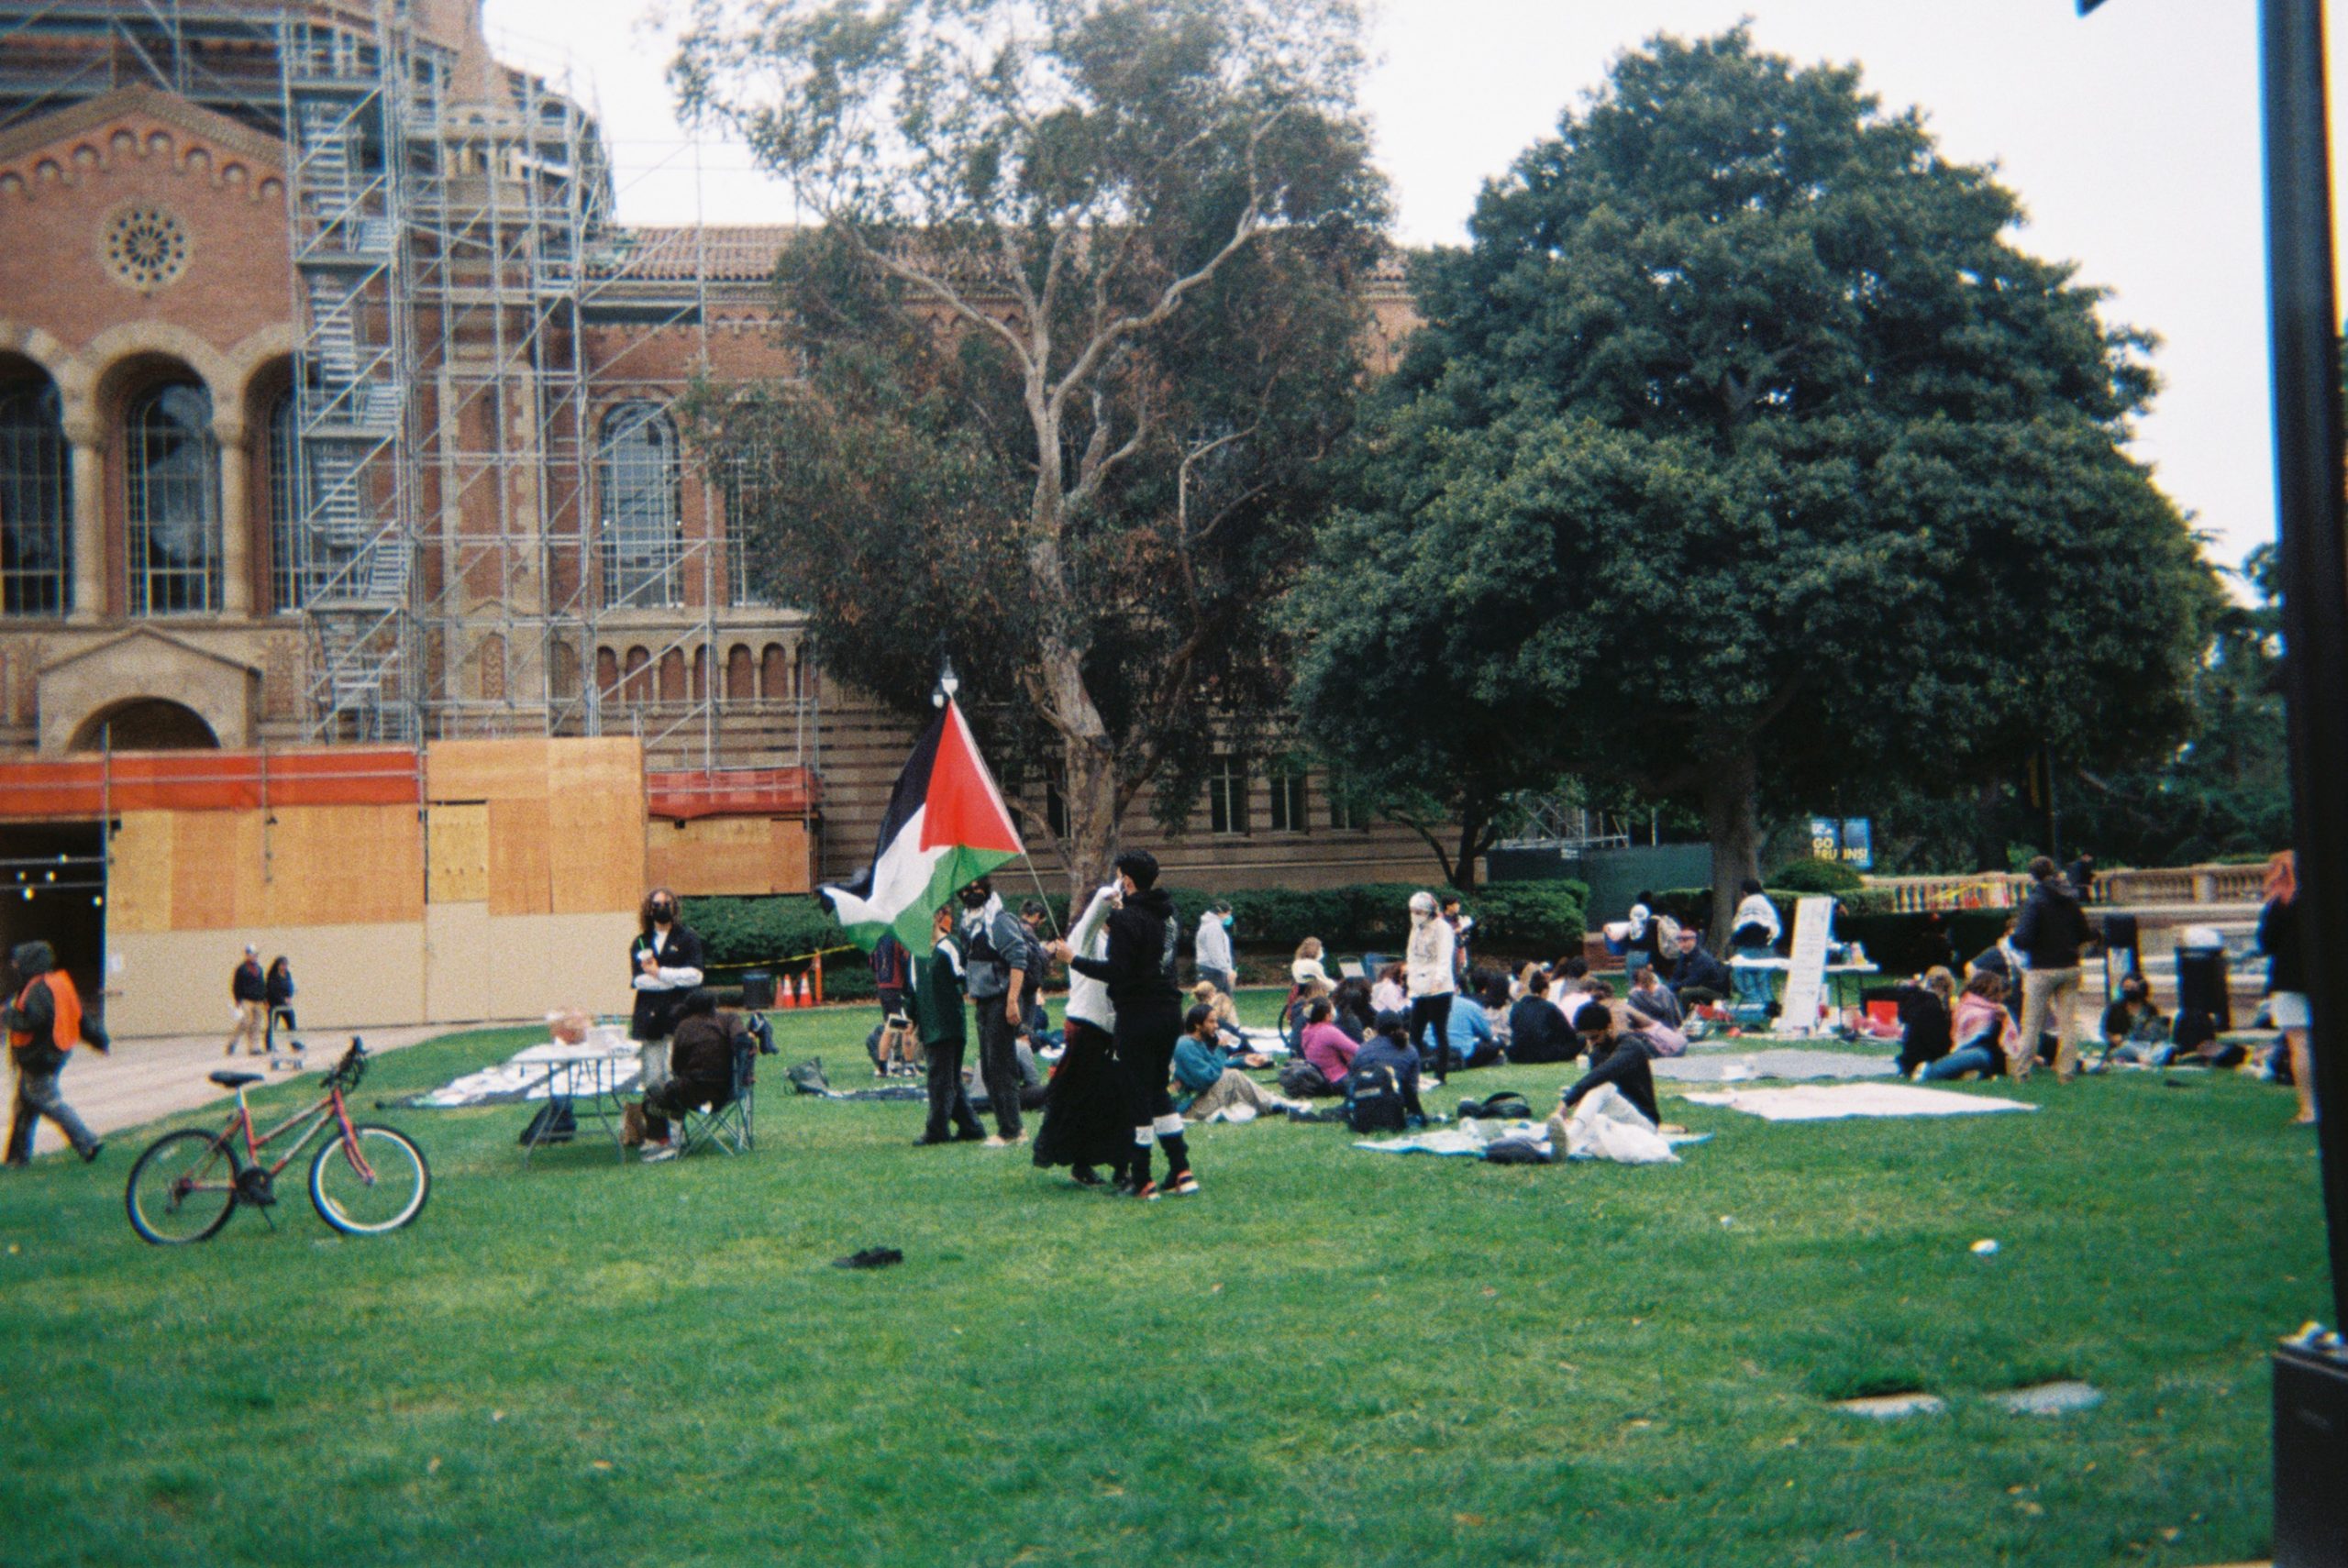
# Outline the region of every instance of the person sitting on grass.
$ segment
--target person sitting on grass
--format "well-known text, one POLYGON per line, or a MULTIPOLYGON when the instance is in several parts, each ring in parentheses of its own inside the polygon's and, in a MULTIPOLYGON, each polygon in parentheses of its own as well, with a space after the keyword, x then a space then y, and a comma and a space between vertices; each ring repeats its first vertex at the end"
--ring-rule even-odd
POLYGON ((1460 1069, 1495 1065, 1501 1059, 1490 1016, 1480 999, 1471 995, 1458 999, 1446 1019, 1445 1039, 1448 1060, 1460 1069))
POLYGON ((1955 1046, 1944 1058, 1919 1066, 1911 1073, 1913 1080, 1928 1082, 1955 1079, 1976 1073, 1984 1080, 2008 1074, 2012 1055, 2019 1047, 2019 1031, 2004 1005, 2007 993, 2006 980, 1994 971, 1984 969, 1973 975, 1957 999, 1952 1027, 1955 1046))
POLYGON ((1193 1005, 1185 1016, 1185 1032, 1177 1042, 1172 1065, 1173 1079, 1182 1097, 1177 1106, 1187 1121, 1203 1121, 1226 1108, 1245 1105, 1257 1113, 1307 1110, 1302 1102, 1279 1097, 1230 1066, 1219 1042, 1217 1026, 1212 1008, 1202 1003, 1193 1005))
POLYGON ((1324 966, 1324 949, 1320 938, 1307 935, 1296 949, 1291 965, 1291 981, 1301 988, 1312 981, 1334 989, 1334 982, 1324 966))
POLYGON ((1561 1111, 1569 1114, 1581 1099, 1600 1086, 1609 1084, 1652 1123, 1661 1126, 1647 1040, 1639 1034, 1618 1031, 1612 1011, 1600 1000, 1585 1003, 1573 1018, 1573 1026, 1593 1064, 1583 1077, 1562 1093, 1561 1111))
POLYGON ((2105 1043, 2103 1062, 2118 1061, 2165 1066, 2173 1054, 2169 1046, 2170 1025, 2151 1001, 2148 983, 2142 975, 2130 974, 2121 980, 2119 998, 2107 1006, 2101 1018, 2101 1032, 2105 1043))
POLYGON ((1228 994, 1223 991, 1211 980, 1201 980, 1194 985, 1191 993, 1192 1005, 1207 1007, 1216 1027, 1218 1042, 1228 1052, 1245 1052, 1247 1047, 1246 1038, 1238 1020, 1235 1006, 1228 994))
POLYGON ((1410 1007, 1407 990, 1407 971, 1401 962, 1387 965, 1379 970, 1372 988, 1370 1001, 1374 1014, 1391 1011, 1407 1012, 1410 1007))
POLYGON ((1676 1029, 1681 1025, 1684 1014, 1679 999, 1669 989, 1663 986, 1653 967, 1643 966, 1634 972, 1627 1001, 1647 1017, 1676 1029))
POLYGON ((1308 1003, 1301 1042, 1301 1053, 1306 1061, 1320 1073, 1327 1094, 1340 1093, 1359 1048, 1332 1021, 1334 1008, 1324 997, 1308 1003))
POLYGON ((1426 1119, 1420 1099, 1421 1066, 1418 1055, 1408 1041, 1409 1016, 1400 1011, 1379 1014, 1368 1039, 1355 1057, 1345 1084, 1346 1121, 1356 1132, 1391 1131, 1425 1126, 1426 1119))
POLYGON ((1733 977, 1724 964, 1704 947, 1698 933, 1684 926, 1677 935, 1674 954, 1669 955, 1668 985, 1684 1010, 1700 1003, 1722 1001, 1733 992, 1733 977))
POLYGON ((1652 1060, 1685 1055, 1688 1045, 1687 1036, 1671 1025, 1643 1011, 1635 999, 1625 999, 1619 1026, 1624 1037, 1635 1040, 1652 1060))
POLYGON ((1578 1009, 1580 999, 1588 994, 1589 984, 1588 961, 1579 955, 1560 958, 1549 970, 1550 986, 1549 998, 1569 1020, 1578 1009))
POLYGON ((1921 1067, 1946 1057, 1953 1046, 1951 1003, 1955 992, 1954 975, 1944 967, 1933 967, 1915 980, 1894 989, 1893 997, 1899 1010, 1901 1047, 1897 1068, 1902 1077, 1914 1077, 1921 1067))
POLYGON ((1538 968, 1529 966, 1523 981, 1527 993, 1510 1010, 1511 1039, 1507 1053, 1512 1064, 1537 1064, 1569 1061, 1579 1053, 1579 1041, 1567 1018, 1548 997, 1549 980, 1538 968))
POLYGON ((670 1077, 650 1090, 624 1115, 624 1143, 631 1132, 639 1134, 647 1163, 673 1158, 678 1151, 671 1139, 670 1119, 704 1104, 714 1111, 732 1099, 735 1048, 731 1032, 717 1017, 714 996, 706 988, 695 988, 685 996, 669 1046, 670 1077))
POLYGON ((1357 1044, 1365 1043, 1371 1030, 1375 1010, 1371 1002, 1372 986, 1368 978, 1357 976, 1341 979, 1332 998, 1334 1022, 1357 1044))

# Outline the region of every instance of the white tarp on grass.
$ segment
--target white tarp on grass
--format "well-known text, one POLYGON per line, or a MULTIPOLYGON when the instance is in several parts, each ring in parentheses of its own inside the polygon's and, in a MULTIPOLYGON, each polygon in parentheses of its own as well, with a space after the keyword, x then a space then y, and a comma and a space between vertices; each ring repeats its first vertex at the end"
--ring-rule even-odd
POLYGON ((551 1042, 529 1046, 502 1063, 457 1078, 405 1103, 420 1108, 452 1108, 545 1099, 551 1094, 565 1097, 615 1093, 636 1088, 641 1070, 641 1047, 632 1040, 615 1043, 592 1040, 577 1044, 551 1042))
POLYGON ((1898 1084, 1846 1083, 1688 1094, 1688 1103, 1728 1108, 1777 1122, 1864 1118, 1937 1117, 2034 1110, 2037 1107, 2014 1100, 1898 1084))

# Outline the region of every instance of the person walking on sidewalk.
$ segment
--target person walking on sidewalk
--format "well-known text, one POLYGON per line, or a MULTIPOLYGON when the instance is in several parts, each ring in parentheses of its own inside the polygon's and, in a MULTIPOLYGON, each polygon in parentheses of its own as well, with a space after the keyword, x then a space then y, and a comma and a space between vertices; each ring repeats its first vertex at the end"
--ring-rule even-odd
POLYGON ((238 1024, 227 1042, 224 1055, 237 1055, 239 1041, 245 1042, 248 1054, 261 1055, 266 1047, 268 1030, 268 984, 254 944, 247 944, 241 963, 231 975, 232 1003, 238 1014, 238 1024))
POLYGON ((84 1015, 72 977, 57 967, 50 944, 36 939, 18 945, 11 955, 18 989, 0 1013, 0 1024, 5 1024, 17 1077, 12 1119, 6 1144, 6 1164, 18 1166, 29 1164, 39 1119, 45 1116, 58 1126, 85 1163, 95 1160, 104 1146, 61 1096, 58 1079, 74 1044, 85 1043, 103 1054, 111 1053, 107 1032, 84 1015))
POLYGON ((2015 1081, 2026 1079, 2035 1063, 2041 1036, 2053 1008, 2058 1041, 2055 1066, 2056 1081, 2066 1084, 2078 1073, 2077 1006, 2080 991, 2080 951, 2093 934, 2076 896, 2050 856, 2035 857, 2026 868, 2036 883, 2016 924, 2011 944, 2026 963, 2022 977, 2023 1001, 2018 1059, 2010 1064, 2015 1081))

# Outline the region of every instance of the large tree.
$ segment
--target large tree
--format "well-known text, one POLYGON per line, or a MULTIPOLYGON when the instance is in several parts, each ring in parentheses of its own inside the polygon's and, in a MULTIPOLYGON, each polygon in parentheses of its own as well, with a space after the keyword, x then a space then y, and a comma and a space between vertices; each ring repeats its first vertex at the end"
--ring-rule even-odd
MULTIPOLYGON (((2144 756, 2175 743, 2217 590, 2184 519, 2124 451, 2128 422, 2150 396, 2149 339, 2100 320, 2098 294, 2012 243, 2020 205, 1988 171, 1942 160, 1916 114, 1885 114, 1851 68, 1803 68, 1755 50, 1741 28, 1701 43, 1663 38, 1618 60, 1602 91, 1483 193, 1468 248, 1426 258, 1413 278, 1427 321, 1392 388, 1353 502, 1307 591, 1346 646, 1315 649, 1306 669, 1337 668, 1404 634, 1343 608, 1413 566, 1423 587, 1405 608, 1444 637, 1449 686, 1514 697, 1517 727, 1544 736, 1581 776, 1700 807, 1710 827, 1717 909, 1757 866, 1757 801, 1821 806, 1840 778, 1866 776, 1955 792, 2050 743, 2061 756, 2144 756)), ((1440 704, 1401 722, 1445 725, 1440 704)))
POLYGON ((1355 101, 1359 22, 1344 0, 702 0, 671 72, 687 110, 733 127, 817 219, 778 269, 781 304, 804 374, 748 389, 707 389, 699 401, 702 445, 725 465, 759 575, 783 600, 807 608, 826 666, 910 712, 923 712, 940 651, 951 653, 994 750, 1013 769, 1057 759, 1066 834, 1029 812, 1030 829, 1058 843, 1078 884, 1102 875, 1134 799, 1155 783, 1163 816, 1180 820, 1212 755, 1285 695, 1266 602, 1281 591, 1307 548, 1324 458, 1347 426, 1360 376, 1364 284, 1378 255, 1386 209, 1355 101))

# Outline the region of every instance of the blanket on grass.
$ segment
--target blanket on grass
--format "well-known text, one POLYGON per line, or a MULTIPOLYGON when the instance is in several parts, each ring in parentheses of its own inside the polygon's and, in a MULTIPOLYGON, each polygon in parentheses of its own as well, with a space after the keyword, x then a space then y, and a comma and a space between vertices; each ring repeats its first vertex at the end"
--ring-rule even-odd
POLYGON ((2009 1099, 1897 1084, 1859 1084, 1852 1083, 1689 1094, 1689 1103, 1727 1108, 1774 1121, 1800 1121, 1841 1119, 1954 1116, 2034 1110, 2036 1106, 2009 1099))
POLYGON ((1659 1060, 1650 1066, 1655 1077, 1682 1082, 1732 1083, 1761 1079, 1799 1080, 1894 1077, 1899 1073, 1895 1058, 1813 1050, 1768 1049, 1727 1055, 1692 1055, 1659 1060))
POLYGON ((631 1040, 617 1045, 592 1040, 575 1044, 551 1041, 528 1046, 500 1064, 459 1077, 440 1088, 384 1103, 405 1109, 446 1109, 520 1102, 591 1094, 600 1088, 605 1094, 635 1089, 641 1073, 640 1047, 631 1040))

